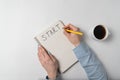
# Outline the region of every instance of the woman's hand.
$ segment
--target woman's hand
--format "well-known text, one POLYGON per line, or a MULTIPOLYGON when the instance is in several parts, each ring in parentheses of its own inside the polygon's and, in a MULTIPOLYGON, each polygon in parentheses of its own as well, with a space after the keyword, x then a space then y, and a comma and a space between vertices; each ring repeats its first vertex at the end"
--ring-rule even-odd
POLYGON ((50 79, 50 80, 54 80, 56 77, 58 73, 58 69, 59 65, 57 60, 52 54, 48 54, 45 48, 41 46, 38 48, 38 54, 39 60, 42 65, 47 72, 48 76, 50 79))
POLYGON ((74 46, 78 46, 80 43, 81 36, 76 34, 71 33, 66 31, 65 29, 76 31, 79 31, 79 28, 76 27, 71 24, 70 24, 64 27, 64 33, 65 35, 74 46))

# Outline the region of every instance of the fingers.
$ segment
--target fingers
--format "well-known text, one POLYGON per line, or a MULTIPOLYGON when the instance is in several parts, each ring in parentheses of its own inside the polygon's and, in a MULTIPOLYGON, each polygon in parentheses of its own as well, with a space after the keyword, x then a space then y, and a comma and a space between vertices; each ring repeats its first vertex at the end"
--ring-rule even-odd
POLYGON ((46 50, 43 46, 39 47, 38 48, 38 56, 40 60, 49 60, 50 58, 50 57, 46 50))
POLYGON ((42 49, 39 45, 38 50, 38 56, 40 60, 44 58, 44 55, 42 53, 42 49))
POLYGON ((49 55, 46 49, 42 46, 41 49, 42 47, 42 52, 45 57, 45 58, 49 58, 49 55))
POLYGON ((66 29, 70 29, 68 30, 78 31, 80 29, 75 26, 71 24, 68 24, 68 25, 63 28, 66 29))
POLYGON ((50 55, 50 56, 53 62, 54 60, 54 62, 58 60, 51 54, 50 55))
POLYGON ((56 61, 56 59, 52 54, 48 54, 46 51, 46 49, 42 47, 38 47, 38 56, 41 61, 45 60, 49 60, 56 61))
POLYGON ((70 33, 65 30, 64 30, 63 34, 64 33, 66 37, 69 37, 70 35, 70 33))
POLYGON ((71 33, 66 31, 66 29, 75 31, 79 31, 79 28, 78 28, 71 24, 67 24, 69 25, 63 27, 64 31, 64 33, 68 38, 71 34, 71 33))
POLYGON ((68 25, 63 27, 64 29, 64 33, 67 37, 70 36, 71 33, 67 32, 66 29, 71 30, 72 30, 72 27, 71 29, 69 25, 71 24, 68 25))

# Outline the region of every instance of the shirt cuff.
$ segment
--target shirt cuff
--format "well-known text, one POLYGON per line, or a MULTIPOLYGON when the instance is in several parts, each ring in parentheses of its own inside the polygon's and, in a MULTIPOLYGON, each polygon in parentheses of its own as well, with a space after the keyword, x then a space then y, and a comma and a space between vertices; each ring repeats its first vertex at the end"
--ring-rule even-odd
POLYGON ((46 75, 46 80, 62 80, 61 74, 58 74, 55 79, 51 79, 47 76, 46 75))
POLYGON ((54 79, 49 79, 48 75, 47 77, 46 75, 46 80, 58 80, 56 79, 57 77, 54 79))

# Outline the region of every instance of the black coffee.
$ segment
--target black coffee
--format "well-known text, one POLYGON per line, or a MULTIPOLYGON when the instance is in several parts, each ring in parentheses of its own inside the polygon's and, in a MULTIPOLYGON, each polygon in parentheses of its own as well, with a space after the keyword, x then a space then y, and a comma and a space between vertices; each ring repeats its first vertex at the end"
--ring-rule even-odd
POLYGON ((106 33, 106 32, 105 28, 101 25, 97 25, 94 30, 94 36, 98 39, 103 39, 105 37, 106 33))

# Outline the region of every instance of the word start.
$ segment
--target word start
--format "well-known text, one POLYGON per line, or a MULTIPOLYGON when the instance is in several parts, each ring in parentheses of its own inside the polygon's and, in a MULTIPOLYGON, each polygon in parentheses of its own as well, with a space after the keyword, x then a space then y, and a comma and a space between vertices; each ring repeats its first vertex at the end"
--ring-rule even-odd
POLYGON ((56 25, 49 30, 43 34, 41 36, 42 40, 45 41, 53 35, 60 30, 59 24, 56 25))

